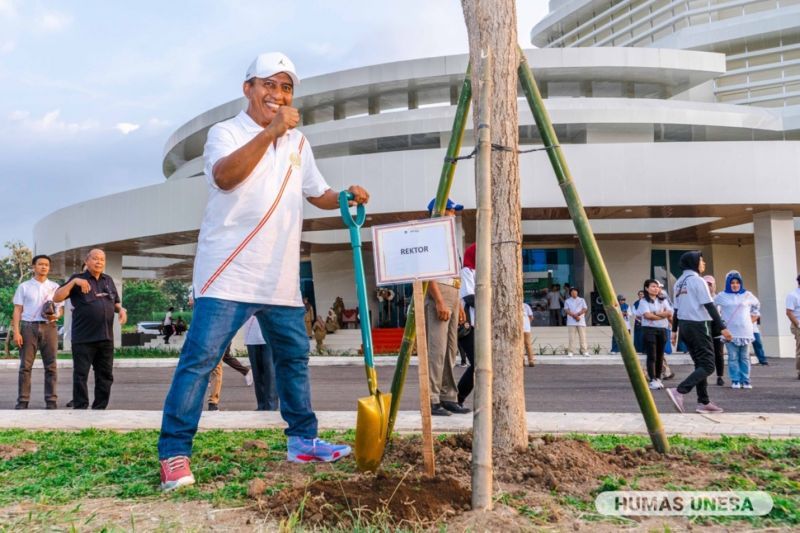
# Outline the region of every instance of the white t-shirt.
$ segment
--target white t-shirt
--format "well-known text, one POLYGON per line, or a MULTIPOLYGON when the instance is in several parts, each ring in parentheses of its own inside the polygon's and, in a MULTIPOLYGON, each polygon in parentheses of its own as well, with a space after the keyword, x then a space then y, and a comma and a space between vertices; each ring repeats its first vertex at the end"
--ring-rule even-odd
MULTIPOLYGON (((577 313, 585 309, 589 310, 584 299, 580 297, 574 298, 571 297, 566 299, 564 303, 565 310, 569 313, 577 313)), ((580 320, 576 320, 568 314, 567 317, 567 326, 586 326, 586 319, 585 321, 586 313, 580 316, 580 320)))
POLYGON ((329 187, 317 168, 311 148, 302 133, 293 128, 277 140, 277 148, 271 144, 263 157, 249 176, 233 190, 223 191, 214 182, 212 170, 215 163, 253 139, 263 129, 242 110, 236 117, 214 125, 209 131, 204 151, 205 172, 209 188, 209 197, 200 230, 194 266, 194 297, 213 297, 240 302, 302 307, 299 278, 300 245, 303 217, 303 198, 322 196, 329 187))
POLYGON ((561 296, 558 292, 554 291, 549 291, 546 296, 548 303, 549 309, 561 309, 561 296))
POLYGON ((788 294, 786 298, 786 302, 785 307, 793 312, 796 319, 800 320, 800 286, 788 294))
MULTIPOLYGON (((463 266, 460 272, 461 284, 459 291, 459 295, 462 299, 467 296, 475 294, 475 271, 471 268, 463 266)), ((475 308, 470 306, 468 320, 471 325, 475 325, 475 308)))
POLYGON ((696 321, 711 321, 711 317, 703 305, 713 302, 706 282, 697 272, 686 270, 678 280, 675 285, 674 292, 675 306, 679 320, 696 321))
POLYGON ((266 344, 261 329, 260 325, 256 317, 254 315, 245 323, 244 327, 245 345, 262 345, 266 344))
POLYGON ((531 331, 531 320, 533 317, 533 312, 529 305, 523 302, 523 332, 528 333, 531 331))
MULTIPOLYGON (((13 298, 13 304, 23 306, 21 317, 21 321, 46 321, 42 314, 42 308, 45 301, 52 300, 55 292, 60 286, 51 280, 47 280, 40 282, 32 278, 18 285, 13 298)), ((55 304, 57 309, 63 307, 63 302, 55 304)))
POLYGON ((672 311, 672 308, 667 299, 663 299, 655 298, 653 302, 649 302, 646 298, 642 298, 637 309, 636 308, 635 313, 641 320, 641 325, 644 327, 665 328, 669 327, 669 320, 665 318, 664 319, 654 320, 647 319, 644 315, 646 313, 661 313, 665 311, 672 311))
POLYGON ((172 325, 172 312, 168 311, 165 316, 164 321, 164 325, 172 325))

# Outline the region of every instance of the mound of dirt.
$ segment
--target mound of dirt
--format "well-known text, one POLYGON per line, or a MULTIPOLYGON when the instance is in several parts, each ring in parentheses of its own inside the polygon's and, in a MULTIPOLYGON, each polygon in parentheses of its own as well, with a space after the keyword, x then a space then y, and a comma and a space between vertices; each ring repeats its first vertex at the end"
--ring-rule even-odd
POLYGON ((398 526, 405 524, 430 524, 470 509, 470 491, 454 480, 444 477, 427 478, 416 474, 402 477, 380 473, 376 475, 363 474, 340 480, 318 480, 307 485, 286 489, 262 502, 277 516, 288 516, 302 505, 303 520, 315 524, 342 527, 350 527, 361 521, 379 522, 384 520, 387 525, 398 526))

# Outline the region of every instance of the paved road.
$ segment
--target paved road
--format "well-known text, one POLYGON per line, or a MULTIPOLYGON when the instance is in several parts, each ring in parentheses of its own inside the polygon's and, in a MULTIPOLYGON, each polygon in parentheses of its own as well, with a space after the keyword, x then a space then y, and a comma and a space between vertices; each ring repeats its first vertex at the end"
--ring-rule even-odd
MULTIPOLYGON (((553 412, 637 412, 637 406, 622 365, 542 365, 525 371, 526 407, 528 411, 553 412)), ((800 383, 794 370, 794 360, 772 360, 770 367, 753 367, 754 390, 735 390, 710 385, 711 398, 730 412, 800 413, 800 383)), ((116 368, 110 409, 161 410, 174 368, 116 368)), ((327 367, 311 366, 313 400, 314 409, 329 411, 354 411, 357 397, 367 394, 363 366, 327 367)), ((226 366, 221 404, 222 410, 248 410, 256 408, 252 388, 245 386, 243 377, 226 366)), ((16 401, 17 375, 16 370, 0 370, 0 409, 12 409, 16 401)), ((416 367, 410 367, 401 410, 413 410, 419 405, 414 403, 418 393, 416 367)), ((43 408, 43 374, 41 369, 34 369, 31 408, 43 408)), ((59 387, 59 404, 65 404, 71 397, 71 369, 61 369, 59 387)), ((380 367, 378 371, 383 389, 388 390, 394 367, 380 367)), ((659 410, 670 411, 671 407, 664 393, 658 393, 656 399, 659 410)), ((690 366, 673 366, 679 379, 690 372, 690 366)), ((459 375, 464 369, 456 368, 459 375)))

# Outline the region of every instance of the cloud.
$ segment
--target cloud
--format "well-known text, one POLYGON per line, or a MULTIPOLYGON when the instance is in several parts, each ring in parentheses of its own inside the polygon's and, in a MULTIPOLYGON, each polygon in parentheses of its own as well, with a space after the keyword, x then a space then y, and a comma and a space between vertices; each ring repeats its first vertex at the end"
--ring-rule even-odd
POLYGON ((17 12, 16 7, 16 2, 13 0, 0 0, 0 16, 5 16, 10 17, 15 16, 17 12))
POLYGON ((128 135, 130 133, 139 129, 141 125, 132 123, 122 122, 117 124, 113 127, 124 135, 128 135))
POLYGON ((89 119, 77 122, 71 122, 61 119, 61 112, 59 108, 45 113, 45 114, 39 118, 33 117, 29 112, 20 110, 12 111, 9 115, 9 119, 18 125, 22 131, 35 133, 39 135, 51 134, 56 135, 73 135, 82 132, 96 129, 100 126, 97 121, 89 119))
POLYGON ((55 11, 44 11, 37 21, 39 28, 45 31, 59 31, 71 24, 72 20, 72 16, 55 11))
POLYGON ((170 126, 171 122, 167 120, 160 119, 156 117, 151 117, 147 122, 148 127, 155 129, 161 129, 170 126))
POLYGON ((16 47, 16 42, 12 40, 8 40, 10 41, 0 42, 0 54, 7 54, 12 52, 16 47))

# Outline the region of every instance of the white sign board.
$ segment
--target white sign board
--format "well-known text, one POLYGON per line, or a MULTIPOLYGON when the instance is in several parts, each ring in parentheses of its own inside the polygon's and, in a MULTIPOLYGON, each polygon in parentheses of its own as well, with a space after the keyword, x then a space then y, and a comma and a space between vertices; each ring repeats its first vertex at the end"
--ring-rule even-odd
POLYGON ((458 276, 460 268, 455 239, 455 222, 453 217, 441 217, 431 219, 372 227, 373 249, 377 286, 385 285, 458 276))

